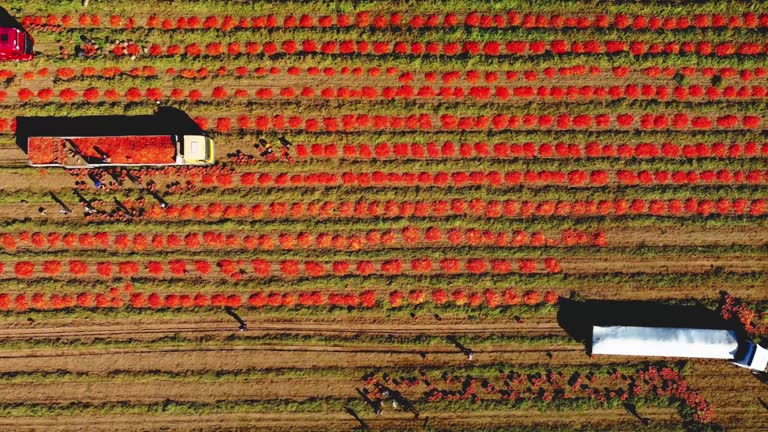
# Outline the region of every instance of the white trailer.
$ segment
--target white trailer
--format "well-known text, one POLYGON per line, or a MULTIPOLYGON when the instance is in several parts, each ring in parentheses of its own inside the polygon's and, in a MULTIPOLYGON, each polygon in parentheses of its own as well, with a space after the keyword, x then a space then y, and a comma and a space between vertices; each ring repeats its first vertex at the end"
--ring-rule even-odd
POLYGON ((593 326, 592 349, 593 354, 703 358, 730 360, 735 365, 757 371, 765 372, 768 365, 768 350, 750 341, 740 341, 735 331, 722 329, 664 328, 621 326, 593 326))

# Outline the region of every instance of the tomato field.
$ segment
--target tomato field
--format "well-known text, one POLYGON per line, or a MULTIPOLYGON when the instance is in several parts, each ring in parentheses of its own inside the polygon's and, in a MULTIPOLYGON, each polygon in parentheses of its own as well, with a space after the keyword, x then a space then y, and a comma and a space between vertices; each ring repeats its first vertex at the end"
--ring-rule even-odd
POLYGON ((178 0, 172 2, 8 1, 2 5, 35 40, 33 61, 0 63, 0 426, 5 430, 213 430, 552 431, 768 431, 767 380, 721 360, 591 355, 558 319, 561 304, 594 299, 710 308, 762 346, 768 342, 768 12, 754 2, 464 1, 265 1, 178 0), (216 163, 210 166, 63 168, 28 165, 66 161, 66 141, 83 146, 87 157, 98 159, 107 148, 115 164, 175 160, 167 135, 129 143, 108 137, 62 138, 37 132, 47 117, 148 116, 172 109, 214 140, 216 163))

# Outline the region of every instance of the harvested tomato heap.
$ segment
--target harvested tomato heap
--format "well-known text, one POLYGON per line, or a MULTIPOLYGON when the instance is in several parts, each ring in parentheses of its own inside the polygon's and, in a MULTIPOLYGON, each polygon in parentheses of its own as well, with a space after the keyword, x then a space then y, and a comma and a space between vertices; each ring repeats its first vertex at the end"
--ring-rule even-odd
POLYGON ((102 161, 103 157, 96 149, 96 147, 109 157, 111 164, 154 164, 173 163, 175 159, 175 147, 169 136, 134 136, 132 137, 82 137, 66 139, 47 137, 35 137, 29 138, 28 154, 31 162, 37 164, 58 163, 56 145, 63 146, 66 140, 73 142, 81 155, 90 161, 102 161))

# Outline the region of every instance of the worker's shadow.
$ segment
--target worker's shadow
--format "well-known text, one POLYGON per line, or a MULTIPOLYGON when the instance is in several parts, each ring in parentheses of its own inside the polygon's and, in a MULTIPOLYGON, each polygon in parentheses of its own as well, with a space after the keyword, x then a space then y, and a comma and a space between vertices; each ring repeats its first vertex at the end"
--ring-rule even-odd
MULTIPOLYGON (((765 372, 753 371, 753 376, 759 381, 763 384, 768 385, 768 372, 765 372)), ((767 404, 761 400, 760 401, 761 403, 766 410, 768 410, 768 404, 767 404)))
POLYGON ((700 305, 684 306, 648 301, 573 300, 560 297, 558 304, 559 308, 557 315, 558 323, 565 332, 575 340, 585 344, 587 355, 591 353, 592 330, 593 326, 621 326, 725 329, 736 331, 742 339, 745 335, 743 329, 723 319, 717 312, 700 305))
POLYGON ((638 419, 643 426, 648 426, 650 423, 650 418, 642 417, 638 412, 636 406, 631 403, 625 402, 622 404, 626 411, 633 416, 638 419))
POLYGON ((16 144, 23 152, 28 153, 28 146, 27 142, 29 137, 117 136, 138 135, 207 135, 191 117, 183 111, 169 106, 160 106, 154 114, 132 116, 120 115, 61 117, 46 116, 34 117, 16 116, 16 144))

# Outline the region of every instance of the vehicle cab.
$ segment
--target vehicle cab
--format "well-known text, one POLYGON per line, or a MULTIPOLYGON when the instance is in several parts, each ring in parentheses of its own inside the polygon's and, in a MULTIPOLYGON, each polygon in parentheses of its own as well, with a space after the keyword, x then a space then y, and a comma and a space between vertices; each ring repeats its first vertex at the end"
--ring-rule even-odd
POLYGON ((739 350, 732 363, 738 366, 756 371, 765 372, 768 367, 768 350, 748 340, 739 350))
POLYGON ((33 46, 34 42, 31 36, 26 32, 18 28, 6 27, 0 27, 0 61, 25 61, 32 60, 34 56, 33 46))
POLYGON ((177 164, 208 165, 214 163, 214 144, 212 138, 202 135, 185 135, 174 137, 177 147, 177 164))

